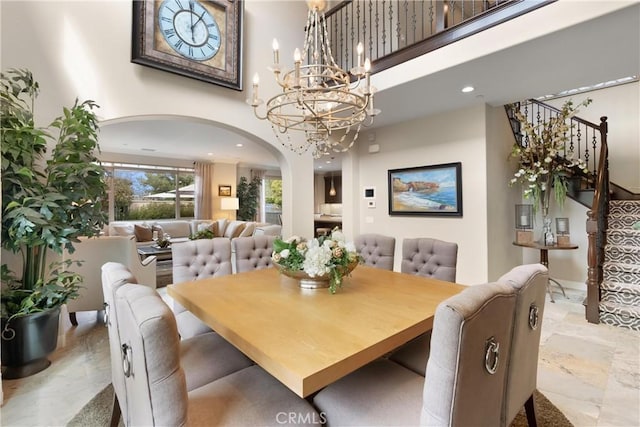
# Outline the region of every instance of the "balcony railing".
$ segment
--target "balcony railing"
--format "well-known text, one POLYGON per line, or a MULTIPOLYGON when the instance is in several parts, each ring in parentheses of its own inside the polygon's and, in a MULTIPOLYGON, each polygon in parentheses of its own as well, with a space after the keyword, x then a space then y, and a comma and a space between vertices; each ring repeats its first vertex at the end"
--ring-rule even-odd
POLYGON ((348 70, 357 65, 357 43, 362 42, 365 50, 364 54, 372 60, 372 72, 380 71, 471 35, 550 3, 556 0, 462 0, 458 1, 428 0, 348 0, 341 3, 326 13, 328 35, 335 60, 343 69, 348 70))

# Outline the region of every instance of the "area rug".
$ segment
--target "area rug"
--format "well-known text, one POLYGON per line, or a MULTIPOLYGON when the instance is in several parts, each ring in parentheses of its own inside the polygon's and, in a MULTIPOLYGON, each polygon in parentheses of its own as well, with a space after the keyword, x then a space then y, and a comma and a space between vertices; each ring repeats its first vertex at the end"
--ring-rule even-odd
MULTIPOLYGON (((111 406, 113 399, 113 389, 110 383, 80 410, 68 424, 69 427, 108 427, 111 414, 111 406)), ((542 394, 536 391, 535 394, 535 401, 538 424, 541 427, 573 427, 572 423, 568 420, 560 410, 556 407, 542 394)), ((526 416, 523 408, 518 414, 511 425, 511 427, 528 427, 526 416)), ((123 427, 122 420, 120 420, 119 427, 123 427)))

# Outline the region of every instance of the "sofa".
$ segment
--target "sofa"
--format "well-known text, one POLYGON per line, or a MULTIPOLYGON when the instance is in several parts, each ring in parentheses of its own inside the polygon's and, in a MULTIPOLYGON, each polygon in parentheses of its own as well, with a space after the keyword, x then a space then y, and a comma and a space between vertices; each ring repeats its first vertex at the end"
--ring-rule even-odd
POLYGON ((211 230, 215 237, 226 237, 230 239, 237 237, 244 237, 256 235, 281 235, 281 226, 272 224, 247 221, 221 219, 213 220, 177 220, 126 221, 118 221, 110 222, 104 233, 110 236, 135 236, 137 246, 151 245, 155 231, 160 236, 169 235, 171 244, 188 241, 190 236, 205 229, 211 230))

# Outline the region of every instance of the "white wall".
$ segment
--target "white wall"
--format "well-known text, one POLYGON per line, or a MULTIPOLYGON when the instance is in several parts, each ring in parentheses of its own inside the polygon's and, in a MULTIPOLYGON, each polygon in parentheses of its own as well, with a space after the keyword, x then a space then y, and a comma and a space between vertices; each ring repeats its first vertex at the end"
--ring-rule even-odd
POLYGON ((497 279, 513 267, 522 263, 522 251, 511 243, 515 240, 515 205, 521 202, 521 188, 510 187, 508 183, 512 177, 515 169, 515 163, 507 161, 514 141, 514 137, 506 117, 506 113, 503 107, 492 108, 487 106, 486 114, 487 148, 487 227, 488 231, 487 244, 489 256, 488 261, 488 280, 492 281, 497 279))
MULTIPOLYGON (((485 106, 481 105, 450 113, 446 113, 382 128, 375 130, 375 143, 380 145, 380 153, 368 154, 368 144, 359 144, 357 148, 359 157, 359 171, 352 188, 357 200, 358 214, 354 221, 354 234, 375 232, 396 237, 395 270, 400 271, 402 243, 403 238, 430 237, 458 243, 457 282, 469 284, 481 283, 487 280, 488 274, 487 225, 487 195, 485 133, 485 106), (441 164, 453 162, 462 162, 463 217, 390 216, 388 208, 388 170, 392 169, 441 164), (361 196, 363 186, 375 186, 377 190, 376 209, 367 208, 366 202, 361 196)), ((369 136, 364 134, 361 141, 367 141, 369 136)), ((343 169, 343 178, 347 173, 343 169)))

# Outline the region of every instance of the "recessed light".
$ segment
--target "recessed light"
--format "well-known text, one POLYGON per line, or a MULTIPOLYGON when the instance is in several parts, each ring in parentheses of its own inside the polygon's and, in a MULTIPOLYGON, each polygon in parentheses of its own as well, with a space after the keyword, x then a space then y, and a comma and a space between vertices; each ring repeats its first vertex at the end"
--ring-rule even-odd
POLYGON ((468 93, 474 91, 474 87, 472 86, 466 86, 462 88, 462 92, 464 93, 468 93))
POLYGON ((207 153, 207 155, 212 156, 213 154, 214 153, 211 152, 207 153))
POLYGON ((322 166, 318 166, 318 169, 322 169, 324 167, 322 166))
POLYGON ((242 143, 238 143, 237 142, 236 147, 243 147, 243 144, 242 143))
POLYGON ((331 162, 331 160, 327 160, 326 163, 326 164, 330 164, 331 162))

